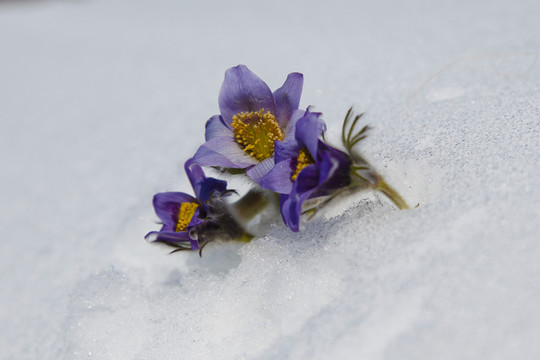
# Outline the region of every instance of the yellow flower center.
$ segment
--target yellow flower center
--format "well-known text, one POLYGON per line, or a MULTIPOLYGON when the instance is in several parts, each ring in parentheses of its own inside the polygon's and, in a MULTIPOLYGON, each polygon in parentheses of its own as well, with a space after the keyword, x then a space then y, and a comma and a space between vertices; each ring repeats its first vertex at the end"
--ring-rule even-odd
POLYGON ((272 156, 274 152, 274 140, 283 141, 283 134, 274 116, 268 110, 265 114, 263 109, 256 112, 245 112, 239 113, 233 116, 233 121, 231 125, 235 136, 236 142, 242 146, 244 151, 259 161, 262 161, 272 156))
POLYGON ((302 170, 309 165, 314 164, 315 162, 310 154, 307 150, 306 148, 302 148, 299 152, 299 154, 297 158, 297 163, 296 168, 291 178, 295 182, 297 178, 301 170, 302 170))
POLYGON ((178 214, 178 218, 176 226, 176 232, 178 232, 185 231, 191 220, 195 212, 199 205, 195 203, 181 203, 180 205, 180 209, 178 214))

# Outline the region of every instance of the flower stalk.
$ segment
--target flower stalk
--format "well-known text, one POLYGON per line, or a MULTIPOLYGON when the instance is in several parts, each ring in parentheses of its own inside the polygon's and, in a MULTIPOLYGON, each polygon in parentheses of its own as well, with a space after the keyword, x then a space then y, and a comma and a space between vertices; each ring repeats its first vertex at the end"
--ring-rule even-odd
POLYGON ((257 187, 250 190, 241 198, 231 205, 231 210, 238 221, 245 226, 248 223, 260 213, 267 208, 270 203, 267 191, 257 187))
POLYGON ((347 113, 343 123, 342 134, 342 142, 348 153, 354 162, 352 175, 356 178, 356 182, 368 186, 377 191, 381 192, 385 195, 401 210, 410 209, 403 197, 392 187, 387 183, 381 175, 377 173, 373 167, 353 148, 362 140, 366 138, 369 127, 365 126, 355 133, 355 130, 358 125, 360 120, 364 113, 354 116, 352 106, 347 113))
POLYGON ((379 182, 375 188, 375 190, 382 192, 385 195, 401 210, 406 210, 410 209, 406 202, 398 192, 392 187, 381 177, 379 182))

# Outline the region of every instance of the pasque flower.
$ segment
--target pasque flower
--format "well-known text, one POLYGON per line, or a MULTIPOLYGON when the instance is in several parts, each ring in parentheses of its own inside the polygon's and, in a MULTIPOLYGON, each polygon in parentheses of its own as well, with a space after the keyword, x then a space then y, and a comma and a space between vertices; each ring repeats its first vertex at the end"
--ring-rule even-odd
POLYGON ((343 122, 341 139, 345 152, 328 145, 324 137, 326 126, 319 113, 298 109, 303 85, 303 74, 291 72, 281 87, 272 92, 265 82, 242 64, 227 70, 218 98, 220 114, 211 117, 206 123, 205 142, 184 165, 185 170, 193 188, 194 196, 180 192, 165 192, 154 195, 153 204, 162 225, 160 231, 151 231, 146 236, 147 240, 175 247, 174 251, 199 249, 199 255, 207 243, 214 240, 227 240, 248 241, 261 234, 271 225, 267 218, 275 215, 275 203, 278 198, 282 221, 293 231, 299 231, 302 216, 311 217, 333 200, 348 194, 367 189, 382 192, 400 209, 409 209, 407 203, 384 179, 356 148, 357 144, 367 136, 368 126, 362 126, 362 114, 355 115, 351 107, 343 122), (205 176, 201 166, 214 167, 230 173, 247 175, 257 184, 234 202, 228 201, 227 196, 235 191, 228 190, 226 181, 205 176))
POLYGON ((248 176, 257 182, 274 166, 274 142, 283 140, 294 125, 294 121, 304 113, 298 110, 303 84, 303 75, 299 73, 290 73, 282 86, 272 93, 268 85, 244 65, 239 65, 227 70, 219 95, 219 104, 220 114, 212 117, 206 123, 205 142, 198 150, 194 156, 192 162, 204 166, 214 166, 226 168, 246 169, 248 176))
POLYGON ((260 181, 261 186, 280 194, 280 205, 283 221, 293 231, 299 231, 300 218, 304 201, 310 198, 329 195, 336 190, 346 187, 351 183, 351 170, 352 160, 347 154, 328 145, 319 138, 325 129, 325 125, 321 118, 321 114, 308 111, 296 122, 294 136, 290 136, 282 142, 276 140, 275 149, 275 165, 260 181))
MULTIPOLYGON (((185 166, 185 170, 194 191, 196 197, 180 192, 165 192, 156 194, 153 199, 153 203, 156 214, 160 219, 163 225, 160 231, 153 231, 146 234, 146 239, 155 242, 165 243, 178 249, 199 249, 201 240, 206 241, 210 239, 201 239, 200 233, 217 232, 222 226, 216 214, 220 212, 215 209, 220 208, 222 203, 222 197, 231 192, 226 189, 227 185, 226 181, 206 177, 201 167, 195 164, 190 166, 189 159, 185 166)), ((234 224, 234 219, 227 219, 229 223, 234 224)))

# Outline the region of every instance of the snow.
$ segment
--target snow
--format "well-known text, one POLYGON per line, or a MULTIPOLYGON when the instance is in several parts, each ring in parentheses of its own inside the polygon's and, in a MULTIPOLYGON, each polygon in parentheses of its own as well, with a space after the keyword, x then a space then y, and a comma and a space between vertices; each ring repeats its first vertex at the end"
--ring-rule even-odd
POLYGON ((416 0, 406 2, 234 1, 227 2, 94 0, 90 1, 0 1, 0 200, 0 222, 4 237, 0 244, 0 359, 329 359, 536 359, 540 357, 540 194, 540 87, 538 3, 531 1, 432 2, 416 0), (201 259, 194 253, 167 254, 167 249, 145 243, 143 235, 157 228, 150 200, 154 192, 190 189, 181 165, 203 141, 204 122, 217 111, 217 97, 225 69, 243 62, 276 89, 290 72, 299 71, 306 77, 301 106, 313 105, 325 114, 331 140, 337 143, 341 122, 349 105, 366 112, 364 121, 374 128, 361 146, 364 154, 416 209, 398 212, 383 196, 361 193, 331 207, 325 218, 317 218, 296 235, 280 225, 248 244, 218 243, 209 245, 201 259))

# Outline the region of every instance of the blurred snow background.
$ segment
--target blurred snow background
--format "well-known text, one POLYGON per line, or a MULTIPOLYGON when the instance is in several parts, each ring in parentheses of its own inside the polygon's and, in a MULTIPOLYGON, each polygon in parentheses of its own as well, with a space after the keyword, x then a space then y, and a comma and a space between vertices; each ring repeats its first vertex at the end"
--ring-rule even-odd
POLYGON ((540 46, 539 3, 535 1, 389 1, 385 2, 255 1, 200 2, 190 1, 81 0, 75 1, 0 1, 0 221, 0 358, 5 359, 441 359, 540 359, 540 139, 540 46), (316 220, 294 235, 281 225, 248 245, 220 244, 208 246, 202 260, 195 253, 167 255, 167 250, 144 243, 144 233, 157 228, 150 200, 155 191, 191 190, 181 166, 203 141, 204 121, 217 112, 217 97, 225 69, 245 63, 275 90, 292 70, 305 73, 302 107, 313 104, 323 113, 335 140, 348 106, 368 112, 364 120, 375 128, 362 146, 363 152, 416 209, 398 212, 385 198, 364 193, 333 209, 334 218, 316 220))

